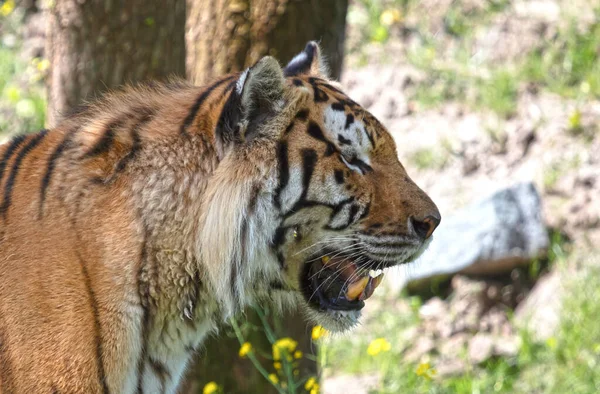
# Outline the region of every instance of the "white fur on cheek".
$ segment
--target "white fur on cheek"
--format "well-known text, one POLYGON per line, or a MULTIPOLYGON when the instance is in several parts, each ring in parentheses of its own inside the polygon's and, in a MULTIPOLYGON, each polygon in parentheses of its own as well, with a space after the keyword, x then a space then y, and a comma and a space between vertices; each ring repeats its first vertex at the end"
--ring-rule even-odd
POLYGON ((340 135, 351 142, 351 145, 342 145, 338 144, 338 146, 343 152, 347 151, 352 154, 367 164, 370 164, 369 154, 371 147, 366 132, 364 124, 355 118, 353 122, 346 130, 345 126, 347 117, 344 111, 335 110, 330 106, 324 110, 324 124, 325 128, 324 132, 330 140, 337 143, 340 135))
POLYGON ((197 252, 207 272, 209 282, 222 309, 224 319, 254 301, 255 284, 269 283, 271 279, 280 275, 278 265, 269 248, 270 243, 278 222, 270 194, 257 198, 255 210, 251 215, 248 211, 248 205, 252 198, 253 190, 260 184, 260 190, 273 188, 269 179, 263 179, 258 168, 253 171, 240 170, 239 158, 229 155, 222 161, 212 177, 204 199, 200 226, 201 232, 197 237, 197 252))

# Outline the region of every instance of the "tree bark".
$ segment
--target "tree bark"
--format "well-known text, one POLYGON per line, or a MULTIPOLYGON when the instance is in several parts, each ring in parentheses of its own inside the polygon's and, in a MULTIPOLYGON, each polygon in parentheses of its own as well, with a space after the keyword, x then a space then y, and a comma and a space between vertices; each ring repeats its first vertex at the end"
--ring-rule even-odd
MULTIPOLYGON (((220 75, 241 70, 253 64, 265 55, 272 55, 285 64, 303 49, 306 43, 311 40, 319 41, 329 66, 331 76, 339 79, 341 73, 345 34, 345 23, 348 0, 188 0, 188 10, 186 38, 188 79, 197 84, 203 84, 220 75)), ((207 341, 204 351, 199 355, 196 366, 192 368, 186 386, 181 389, 181 393, 202 393, 202 386, 213 380, 223 387, 223 393, 275 393, 273 389, 247 359, 240 359, 238 355, 239 343, 227 329, 223 329, 220 336, 207 341)), ((280 327, 279 335, 292 338, 298 341, 300 350, 306 355, 316 353, 310 337, 311 329, 299 312, 278 319, 280 327)), ((256 331, 247 338, 254 346, 269 354, 272 350, 263 333, 256 331)), ((304 357, 300 365, 300 376, 314 376, 318 373, 316 362, 304 357)), ((254 312, 249 310, 244 317, 256 325, 260 324, 254 312)), ((275 372, 271 360, 260 359, 270 373, 275 372)))
POLYGON ((188 54, 187 59, 188 78, 195 83, 201 84, 219 75, 242 70, 258 61, 262 56, 272 55, 282 62, 287 62, 303 49, 307 41, 318 40, 327 58, 332 77, 339 78, 341 72, 345 37, 345 23, 348 0, 205 0, 199 1, 189 0, 188 11, 186 41, 188 54))
POLYGON ((48 124, 53 125, 61 114, 102 92, 126 83, 133 83, 148 79, 159 80, 174 75, 185 77, 185 28, 186 6, 185 0, 130 0, 126 1, 108 0, 57 0, 49 11, 48 38, 46 51, 52 67, 48 77, 48 124))

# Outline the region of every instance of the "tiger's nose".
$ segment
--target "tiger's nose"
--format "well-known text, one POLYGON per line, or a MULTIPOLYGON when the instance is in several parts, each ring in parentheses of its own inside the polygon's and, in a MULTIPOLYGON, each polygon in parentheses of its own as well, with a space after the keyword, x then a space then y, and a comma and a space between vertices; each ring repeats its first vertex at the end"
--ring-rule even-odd
POLYGON ((442 218, 438 215, 429 215, 422 219, 418 219, 411 217, 412 226, 416 234, 420 237, 424 239, 430 238, 433 233, 438 226, 442 218))

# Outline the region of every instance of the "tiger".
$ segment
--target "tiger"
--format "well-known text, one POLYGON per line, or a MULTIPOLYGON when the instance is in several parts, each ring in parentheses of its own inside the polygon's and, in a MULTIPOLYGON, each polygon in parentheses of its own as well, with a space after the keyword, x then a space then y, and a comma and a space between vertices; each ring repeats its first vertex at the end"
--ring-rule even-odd
POLYGON ((284 67, 268 55, 242 72, 226 75, 201 88, 181 81, 157 82, 117 90, 78 108, 51 129, 15 137, 0 148, 0 393, 176 393, 190 359, 206 338, 249 306, 264 303, 278 310, 291 307, 303 311, 308 321, 335 332, 348 331, 359 322, 362 307, 381 281, 384 269, 412 261, 425 250, 442 218, 434 202, 411 180, 398 157, 393 137, 377 119, 343 92, 338 83, 330 79, 318 43, 312 41, 284 67))

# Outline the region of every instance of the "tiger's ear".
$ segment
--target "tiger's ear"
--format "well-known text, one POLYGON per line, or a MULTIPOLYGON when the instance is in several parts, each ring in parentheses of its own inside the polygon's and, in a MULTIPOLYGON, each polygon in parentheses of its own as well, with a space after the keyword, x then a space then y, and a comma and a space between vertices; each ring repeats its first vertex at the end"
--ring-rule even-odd
POLYGON ((327 67, 321 54, 321 51, 318 44, 314 41, 309 41, 304 50, 293 58, 284 69, 284 76, 312 75, 328 79, 328 72, 327 67))
POLYGON ((224 106, 216 130, 216 136, 220 146, 220 151, 224 153, 228 146, 236 142, 240 143, 255 138, 262 124, 271 117, 278 113, 283 105, 284 87, 285 81, 282 68, 274 58, 266 56, 240 74, 231 94, 224 106))

